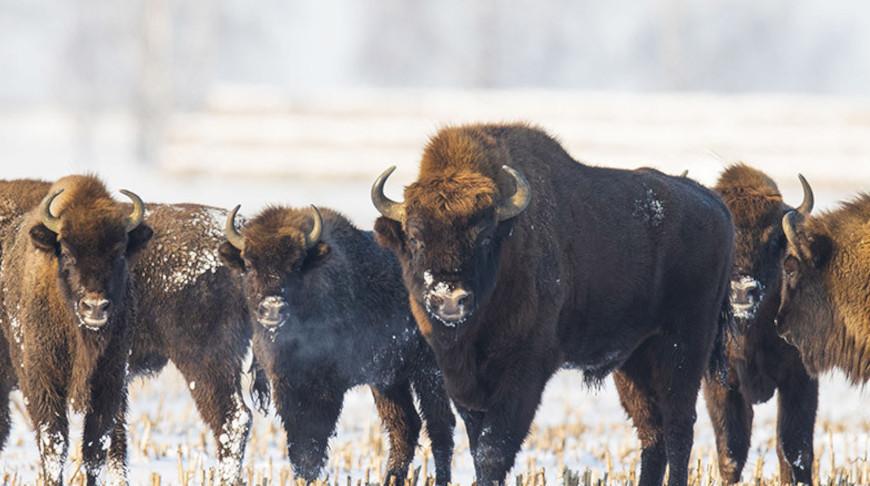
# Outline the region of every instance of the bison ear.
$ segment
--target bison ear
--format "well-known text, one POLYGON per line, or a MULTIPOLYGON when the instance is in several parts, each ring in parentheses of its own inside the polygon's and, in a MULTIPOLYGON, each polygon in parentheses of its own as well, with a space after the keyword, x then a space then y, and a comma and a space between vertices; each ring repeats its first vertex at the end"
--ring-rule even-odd
POLYGON ((30 236, 33 243, 36 248, 42 251, 53 253, 57 253, 59 250, 58 235, 40 223, 33 226, 30 230, 30 236))
POLYGON ((153 236, 153 229, 149 226, 145 224, 141 224, 128 233, 128 242, 126 252, 129 256, 143 249, 153 236))
POLYGON ((246 270, 246 266, 244 260, 241 256, 241 251, 227 241, 224 241, 219 247, 218 251, 220 259, 229 267, 240 272, 244 272, 246 270))
POLYGON ((403 246, 403 233, 401 223, 382 216, 376 220, 374 227, 375 238, 378 244, 391 250, 396 253, 400 252, 403 246))
POLYGON ((322 262, 326 256, 330 253, 331 248, 328 244, 322 241, 320 241, 308 250, 303 264, 304 269, 310 268, 322 262))

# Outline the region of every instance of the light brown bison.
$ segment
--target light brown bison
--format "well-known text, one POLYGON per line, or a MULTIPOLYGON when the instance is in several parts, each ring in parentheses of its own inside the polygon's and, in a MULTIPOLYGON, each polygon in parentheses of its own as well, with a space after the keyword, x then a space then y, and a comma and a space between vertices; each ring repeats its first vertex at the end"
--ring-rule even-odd
POLYGON ((123 427, 126 410, 126 363, 132 340, 135 303, 127 257, 140 250, 151 237, 152 230, 142 223, 145 204, 134 194, 123 190, 134 202, 132 211, 112 199, 101 182, 94 176, 62 179, 52 186, 37 209, 16 218, 4 232, 2 240, 2 308, 0 312, 5 346, 0 347, 0 361, 4 368, 0 387, 3 416, 0 422, 0 436, 4 441, 8 435, 8 393, 16 385, 20 387, 35 430, 44 484, 62 484, 62 474, 68 448, 67 407, 85 414, 82 448, 82 460, 89 484, 95 484, 108 460, 108 477, 115 484, 126 482, 126 438, 123 427))
POLYGON ((807 217, 795 212, 788 213, 782 220, 783 229, 788 241, 787 254, 782 266, 781 300, 777 318, 779 332, 788 341, 797 347, 808 370, 814 375, 833 368, 840 368, 855 383, 866 383, 870 378, 870 194, 862 194, 834 210, 807 217))
MULTIPOLYGON (((707 380, 704 387, 706 402, 716 434, 721 477, 728 483, 738 482, 749 451, 754 404, 766 402, 778 390, 777 451, 780 463, 780 476, 783 482, 812 483, 813 432, 818 396, 818 381, 810 377, 800 358, 798 351, 778 336, 774 322, 780 302, 779 290, 782 260, 786 249, 786 240, 782 228, 782 216, 793 208, 784 203, 776 184, 765 174, 744 164, 737 164, 725 169, 715 187, 731 211, 736 232, 734 264, 731 282, 731 302, 736 322, 736 331, 727 344, 728 370, 727 384, 716 380, 707 380)), ((797 210, 802 214, 809 214, 813 205, 813 196, 809 184, 800 176, 805 198, 797 210)))
POLYGON ((422 423, 410 391, 417 396, 432 448, 436 469, 436 483, 443 486, 450 482, 450 464, 452 459, 454 418, 435 359, 412 320, 398 262, 388 251, 377 246, 371 233, 358 230, 345 217, 329 209, 298 209, 274 206, 261 211, 238 233, 233 222, 238 206, 225 223, 228 241, 219 248, 222 259, 242 274, 250 310, 257 323, 254 334, 254 356, 264 366, 274 391, 275 403, 286 432, 289 458, 296 475, 308 481, 316 480, 324 462, 329 438, 334 432, 346 392, 357 385, 370 385, 380 416, 390 437, 387 475, 402 484, 414 453, 422 423))
MULTIPOLYGON (((129 360, 130 376, 155 375, 171 360, 186 379, 201 416, 211 430, 217 447, 218 478, 223 484, 240 483, 243 456, 252 419, 250 411, 243 401, 241 388, 242 362, 250 344, 251 327, 240 280, 221 264, 217 252, 218 245, 224 241, 223 230, 227 212, 222 209, 192 204, 149 204, 144 220, 154 232, 153 241, 129 262, 138 304, 133 342, 129 360)), ((49 190, 51 182, 24 180, 0 181, 0 240, 20 215, 36 206, 49 190)), ((8 394, 12 388, 0 389, 0 449, 9 429, 8 394)), ((262 401, 268 396, 265 377, 257 376, 253 390, 262 401)), ((5 383, 15 383, 15 376, 11 364, 0 362, 0 371, 5 383)), ((69 176, 67 182, 83 176, 69 176)))
POLYGON ((403 204, 387 199, 382 192, 389 168, 372 187, 372 200, 382 215, 374 224, 378 241, 393 250, 401 263, 415 321, 434 351, 449 394, 466 423, 478 484, 502 483, 527 433, 547 381, 561 366, 583 370, 587 381, 598 381, 613 371, 623 406, 633 420, 643 447, 640 485, 660 484, 668 464, 670 485, 686 484, 698 390, 725 325, 719 318, 726 307, 734 236, 729 212, 717 195, 688 179, 669 176, 651 169, 629 171, 590 167, 573 160, 558 143, 542 131, 523 125, 475 125, 445 128, 432 138, 424 152, 417 181, 405 188, 403 204))

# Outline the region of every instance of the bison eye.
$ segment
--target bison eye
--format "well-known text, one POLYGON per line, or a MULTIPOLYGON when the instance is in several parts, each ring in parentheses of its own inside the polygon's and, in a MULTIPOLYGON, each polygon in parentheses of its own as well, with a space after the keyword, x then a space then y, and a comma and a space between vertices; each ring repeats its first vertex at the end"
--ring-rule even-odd
POLYGON ((490 245, 492 242, 492 238, 490 237, 486 237, 481 241, 481 245, 485 247, 490 245))
POLYGON ((413 237, 410 237, 408 243, 412 250, 417 251, 421 250, 424 246, 423 242, 417 238, 413 237))
POLYGON ((62 250, 60 255, 61 259, 62 262, 67 265, 74 265, 75 263, 75 258, 66 250, 62 250))

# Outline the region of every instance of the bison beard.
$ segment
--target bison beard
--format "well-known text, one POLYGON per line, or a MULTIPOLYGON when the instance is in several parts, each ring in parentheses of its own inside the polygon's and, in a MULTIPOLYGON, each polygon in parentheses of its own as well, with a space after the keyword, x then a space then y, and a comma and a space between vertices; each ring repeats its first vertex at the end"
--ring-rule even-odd
MULTIPOLYGON (((736 230, 735 250, 731 300, 734 307, 737 325, 734 337, 727 342, 728 371, 727 382, 705 380, 704 389, 707 406, 716 435, 720 474, 727 483, 738 483, 749 451, 754 404, 768 401, 778 391, 777 449, 780 465, 780 477, 785 481, 810 484, 812 480, 813 448, 813 430, 818 397, 818 381, 810 377, 800 358, 798 351, 777 335, 774 321, 780 301, 779 293, 781 264, 787 246, 781 224, 783 214, 793 208, 784 204, 775 182, 761 172, 741 163, 725 169, 715 188, 731 210, 736 230)), ((806 215, 812 210, 813 192, 801 176, 805 192, 804 201, 797 210, 806 215)))
POLYGON ((622 404, 634 422, 643 447, 640 485, 660 484, 668 464, 670 485, 686 484, 697 396, 702 376, 710 368, 713 348, 720 356, 731 265, 733 234, 729 212, 717 195, 690 180, 668 176, 651 169, 627 171, 589 167, 576 162, 548 134, 524 125, 474 125, 446 128, 433 137, 424 151, 418 180, 406 188, 404 203, 387 200, 381 192, 387 172, 373 185, 372 200, 383 215, 374 224, 378 241, 398 256, 416 322, 435 353, 448 392, 466 424, 478 484, 502 483, 529 429, 546 383, 561 365, 583 370, 588 380, 600 380, 613 370, 622 404), (456 322, 425 302, 441 289, 460 289, 475 300, 456 322))

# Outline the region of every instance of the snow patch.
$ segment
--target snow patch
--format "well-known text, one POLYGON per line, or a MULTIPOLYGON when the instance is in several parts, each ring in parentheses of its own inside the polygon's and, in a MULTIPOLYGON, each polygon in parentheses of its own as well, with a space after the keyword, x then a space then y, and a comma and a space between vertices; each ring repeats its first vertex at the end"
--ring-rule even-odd
POLYGON ((244 404, 243 400, 239 394, 234 393, 232 397, 233 409, 228 420, 222 427, 221 433, 218 438, 219 444, 219 455, 218 474, 221 484, 237 484, 241 475, 245 448, 250 432, 252 421, 251 413, 244 404))
POLYGON ((635 207, 633 216, 641 218, 654 227, 658 227, 664 220, 664 207, 661 201, 657 197, 652 188, 647 187, 644 197, 635 200, 635 207))
POLYGON ((38 442, 41 453, 42 466, 45 477, 45 482, 50 483, 55 482, 59 485, 62 478, 63 469, 67 453, 67 445, 66 440, 60 432, 50 432, 48 424, 43 424, 39 426, 38 438, 38 442))
POLYGON ((733 315, 735 318, 747 320, 754 318, 759 307, 764 298, 764 292, 765 288, 763 284, 754 278, 745 275, 738 280, 731 282, 732 291, 730 295, 730 299, 733 315), (745 288, 749 286, 755 286, 758 290, 758 298, 754 299, 751 305, 739 304, 735 302, 734 295, 736 288, 745 288))

